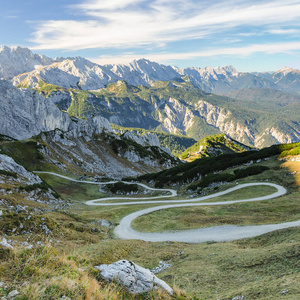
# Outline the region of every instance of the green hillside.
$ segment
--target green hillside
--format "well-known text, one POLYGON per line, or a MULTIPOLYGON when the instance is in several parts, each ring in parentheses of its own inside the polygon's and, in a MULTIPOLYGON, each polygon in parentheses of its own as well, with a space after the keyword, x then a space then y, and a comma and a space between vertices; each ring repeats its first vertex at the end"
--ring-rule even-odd
POLYGON ((226 154, 243 152, 250 149, 250 148, 238 142, 233 140, 224 134, 217 134, 219 135, 208 136, 202 139, 197 142, 192 146, 188 148, 182 153, 178 156, 183 160, 185 160, 189 162, 199 158, 206 157, 217 156, 222 154, 226 154))
POLYGON ((137 178, 138 181, 146 180, 147 182, 154 181, 156 187, 162 187, 166 185, 177 184, 181 184, 190 185, 186 188, 196 189, 199 187, 204 187, 216 182, 229 182, 242 177, 246 177, 253 172, 259 172, 262 170, 254 170, 250 168, 243 173, 235 174, 221 173, 225 170, 234 166, 248 164, 268 158, 295 149, 298 151, 300 143, 295 143, 293 144, 275 145, 258 151, 254 150, 231 154, 225 154, 215 157, 208 157, 197 159, 191 162, 166 170, 157 173, 142 175, 137 178))

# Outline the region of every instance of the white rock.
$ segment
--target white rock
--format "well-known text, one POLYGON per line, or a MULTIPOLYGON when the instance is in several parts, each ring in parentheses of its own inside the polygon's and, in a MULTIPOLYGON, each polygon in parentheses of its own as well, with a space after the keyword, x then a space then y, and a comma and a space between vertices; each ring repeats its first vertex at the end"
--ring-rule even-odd
POLYGON ((104 220, 98 220, 94 222, 98 224, 101 226, 108 227, 112 226, 111 225, 111 223, 109 221, 102 219, 104 220))
POLYGON ((13 298, 20 294, 17 290, 14 290, 12 291, 6 296, 8 299, 13 298))
POLYGON ((0 242, 0 245, 4 246, 2 247, 13 249, 13 248, 10 244, 9 245, 7 241, 3 236, 0 242))
POLYGON ((94 267, 100 271, 101 277, 110 282, 115 278, 120 284, 124 286, 127 291, 134 294, 138 293, 142 293, 150 291, 156 286, 166 291, 172 295, 173 291, 171 287, 163 281, 159 279, 148 269, 143 268, 139 266, 134 263, 127 260, 121 260, 109 265, 105 265, 105 264, 94 267))
POLYGON ((154 146, 158 147, 162 150, 168 154, 172 157, 174 157, 173 156, 170 150, 166 147, 162 147, 160 144, 158 137, 155 133, 145 133, 142 135, 137 135, 130 131, 128 131, 124 133, 123 138, 128 139, 126 140, 131 140, 143 146, 143 147, 150 146, 154 146))
POLYGON ((32 173, 28 171, 22 166, 16 163, 13 158, 10 157, 6 155, 0 154, 0 170, 3 170, 11 172, 16 173, 26 179, 28 184, 30 184, 41 183, 42 181, 39 177, 32 173))
POLYGON ((43 131, 53 130, 58 128, 64 131, 69 130, 73 123, 67 114, 62 112, 50 101, 48 101, 37 93, 28 89, 19 90, 6 80, 0 80, 0 133, 20 140, 28 138, 38 134, 43 131))

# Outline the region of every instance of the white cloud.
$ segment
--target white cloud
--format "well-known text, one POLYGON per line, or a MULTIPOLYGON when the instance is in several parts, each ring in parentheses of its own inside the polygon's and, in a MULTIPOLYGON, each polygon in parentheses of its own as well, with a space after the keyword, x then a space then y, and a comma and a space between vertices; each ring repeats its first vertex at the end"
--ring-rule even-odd
POLYGON ((279 29, 272 29, 268 31, 271 34, 286 35, 290 35, 299 34, 300 32, 300 30, 294 29, 283 29, 277 28, 279 29))
POLYGON ((35 49, 54 49, 75 50, 91 48, 124 48, 158 44, 189 39, 196 39, 206 37, 218 32, 242 26, 250 26, 255 27, 285 24, 297 25, 300 17, 300 5, 299 1, 288 0, 284 1, 260 1, 256 0, 251 2, 242 0, 230 1, 220 1, 215 4, 208 5, 206 1, 186 0, 105 0, 91 0, 72 7, 81 11, 85 18, 90 16, 90 20, 50 20, 41 23, 34 35, 33 41, 36 45, 35 49))
POLYGON ((75 6, 79 9, 82 9, 88 12, 96 11, 101 10, 112 10, 121 9, 126 7, 130 5, 133 5, 139 2, 139 0, 91 0, 75 6))
POLYGON ((243 47, 232 47, 220 48, 202 51, 195 52, 175 53, 162 53, 150 55, 146 55, 128 54, 120 56, 101 56, 97 59, 90 58, 90 60, 96 63, 101 64, 126 63, 132 61, 133 59, 144 58, 154 61, 162 63, 169 63, 173 61, 186 60, 204 57, 211 57, 224 55, 239 56, 248 56, 260 52, 268 54, 285 53, 291 53, 294 51, 300 51, 300 42, 290 42, 286 43, 277 43, 259 44, 255 44, 243 47))

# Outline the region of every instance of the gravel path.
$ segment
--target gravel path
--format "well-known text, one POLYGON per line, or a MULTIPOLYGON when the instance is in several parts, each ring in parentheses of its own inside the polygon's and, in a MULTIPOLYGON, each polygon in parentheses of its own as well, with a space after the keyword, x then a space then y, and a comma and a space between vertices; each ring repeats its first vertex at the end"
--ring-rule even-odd
MULTIPOLYGON (((266 183, 253 183, 241 184, 227 190, 210 195, 193 199, 171 200, 147 200, 154 199, 172 197, 177 195, 177 191, 170 189, 154 189, 140 183, 136 184, 150 190, 169 192, 171 194, 155 197, 140 198, 114 197, 104 198, 87 201, 86 205, 106 206, 129 205, 165 203, 172 203, 174 204, 163 205, 152 207, 134 212, 124 217, 114 231, 115 235, 121 239, 137 239, 154 242, 173 241, 191 243, 201 243, 211 241, 219 242, 230 241, 257 236, 273 231, 291 227, 300 226, 300 220, 298 221, 275 224, 246 226, 226 225, 190 230, 172 231, 157 233, 144 233, 136 231, 131 228, 132 221, 140 216, 164 209, 184 207, 205 206, 227 205, 237 203, 260 201, 271 199, 282 196, 288 191, 278 184, 266 183), (203 201, 224 195, 245 187, 254 186, 262 186, 260 185, 271 186, 277 189, 275 193, 265 196, 241 200, 210 202, 201 202, 203 201), (131 199, 142 201, 134 202, 104 203, 102 201, 120 199, 124 200, 131 199)), ((77 182, 95 184, 102 184, 113 183, 117 181, 106 182, 104 183, 76 180, 65 176, 50 172, 35 172, 38 173, 48 173, 66 179, 77 182)), ((133 183, 123 182, 129 184, 133 183)))

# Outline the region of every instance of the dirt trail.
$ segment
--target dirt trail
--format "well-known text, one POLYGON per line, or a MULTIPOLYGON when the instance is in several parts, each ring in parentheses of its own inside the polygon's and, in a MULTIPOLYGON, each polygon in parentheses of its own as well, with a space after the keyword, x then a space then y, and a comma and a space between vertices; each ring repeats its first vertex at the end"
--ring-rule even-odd
MULTIPOLYGON (((138 205, 143 204, 173 203, 174 204, 161 205, 137 211, 126 216, 121 220, 119 225, 115 228, 114 232, 117 237, 121 239, 137 239, 155 242, 170 241, 174 241, 190 243, 199 243, 211 241, 221 242, 226 241, 230 241, 257 236, 273 231, 296 226, 300 226, 300 220, 298 221, 275 224, 246 226, 226 225, 197 229, 155 233, 145 233, 136 231, 131 228, 131 224, 133 220, 143 215, 151 213, 160 210, 180 207, 205 206, 226 205, 236 203, 260 201, 271 199, 282 196, 287 192, 285 188, 277 184, 264 182, 260 183, 253 183, 241 184, 221 192, 206 196, 192 199, 172 200, 151 200, 172 197, 177 195, 176 191, 172 189, 158 189, 152 188, 140 183, 136 183, 146 189, 164 192, 169 192, 169 195, 165 195, 154 197, 135 198, 121 197, 110 197, 91 200, 86 202, 87 205, 96 206, 138 205), (276 188, 276 192, 266 196, 240 200, 209 202, 201 202, 203 201, 224 195, 243 188, 251 186, 262 186, 260 185, 270 186, 276 188), (108 200, 129 200, 141 200, 136 202, 103 203, 108 200)), ((104 182, 103 183, 77 180, 58 174, 51 172, 35 172, 38 173, 48 173, 66 179, 77 182, 92 184, 98 184, 98 185, 117 182, 116 181, 104 182)), ((133 183, 123 182, 127 184, 133 183)))

